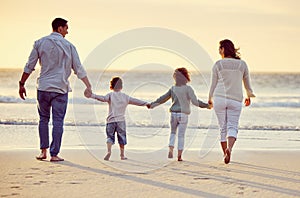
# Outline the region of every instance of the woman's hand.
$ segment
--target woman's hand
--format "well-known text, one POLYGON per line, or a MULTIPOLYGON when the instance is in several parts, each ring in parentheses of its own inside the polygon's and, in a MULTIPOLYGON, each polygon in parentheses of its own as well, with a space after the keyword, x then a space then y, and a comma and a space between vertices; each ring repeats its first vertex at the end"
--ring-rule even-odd
POLYGON ((250 97, 246 98, 244 103, 246 107, 247 106, 250 106, 251 102, 250 97))
POLYGON ((209 106, 208 109, 214 108, 213 107, 213 103, 212 99, 209 99, 208 102, 209 106))

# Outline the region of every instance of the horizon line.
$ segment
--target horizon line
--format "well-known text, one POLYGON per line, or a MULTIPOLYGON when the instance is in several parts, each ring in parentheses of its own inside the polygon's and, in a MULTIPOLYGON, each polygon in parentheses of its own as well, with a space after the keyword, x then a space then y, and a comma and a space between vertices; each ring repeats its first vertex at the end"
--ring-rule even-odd
MULTIPOLYGON (((300 70, 298 71, 266 71, 250 70, 250 73, 274 73, 279 74, 277 73, 292 74, 300 74, 300 70)), ((2 71, 9 70, 23 70, 23 67, 0 67, 1 72, 2 71)), ((165 69, 159 70, 149 70, 135 69, 135 71, 140 72, 170 72, 167 70, 163 70, 165 69)), ((123 72, 130 71, 130 69, 107 69, 106 71, 111 72, 123 72)), ((89 68, 85 68, 87 72, 88 71, 105 71, 105 70, 106 69, 89 68)), ((206 73, 207 72, 211 72, 211 70, 201 70, 206 73)), ((190 70, 190 72, 194 72, 198 70, 190 70)))

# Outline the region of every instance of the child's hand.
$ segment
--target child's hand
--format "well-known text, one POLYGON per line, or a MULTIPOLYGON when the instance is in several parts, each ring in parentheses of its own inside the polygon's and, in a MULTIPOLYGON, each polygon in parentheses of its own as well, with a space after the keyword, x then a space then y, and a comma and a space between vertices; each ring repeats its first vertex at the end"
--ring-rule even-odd
POLYGON ((208 109, 212 109, 213 107, 213 103, 211 99, 208 101, 208 109))
POLYGON ((92 95, 92 90, 90 89, 86 89, 84 92, 84 96, 88 98, 90 98, 92 95))
POLYGON ((213 108, 213 104, 208 104, 207 110, 208 109, 212 109, 213 108))
POLYGON ((151 109, 151 104, 149 103, 146 105, 148 109, 151 109))

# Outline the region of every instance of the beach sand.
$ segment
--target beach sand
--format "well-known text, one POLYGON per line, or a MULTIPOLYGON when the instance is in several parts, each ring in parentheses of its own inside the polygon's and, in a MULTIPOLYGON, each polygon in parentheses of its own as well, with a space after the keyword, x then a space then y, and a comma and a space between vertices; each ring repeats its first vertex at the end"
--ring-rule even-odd
POLYGON ((185 153, 183 162, 172 161, 167 165, 152 171, 137 174, 118 170, 112 167, 107 163, 125 163, 130 164, 134 159, 130 159, 125 161, 117 160, 105 163, 97 159, 85 149, 64 149, 61 154, 65 161, 57 163, 49 162, 49 159, 42 161, 35 160, 34 156, 39 153, 36 149, 2 149, 0 153, 0 197, 103 197, 107 196, 112 197, 222 197, 300 197, 300 151, 252 150, 234 151, 231 164, 224 165, 220 152, 212 152, 204 158, 199 158, 195 151, 185 153))

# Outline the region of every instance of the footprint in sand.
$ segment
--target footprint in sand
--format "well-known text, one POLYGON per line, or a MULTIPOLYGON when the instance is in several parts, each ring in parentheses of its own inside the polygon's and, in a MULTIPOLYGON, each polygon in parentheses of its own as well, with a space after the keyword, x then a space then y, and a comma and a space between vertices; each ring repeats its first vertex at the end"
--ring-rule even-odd
POLYGON ((211 178, 203 177, 197 177, 192 179, 196 180, 209 180, 211 178))
POLYGON ((73 182, 69 182, 69 184, 83 184, 81 182, 71 181, 73 182))
POLYGON ((41 181, 33 183, 33 185, 39 185, 47 183, 47 181, 41 181))
POLYGON ((15 189, 19 189, 21 187, 19 186, 12 186, 9 188, 15 189))

